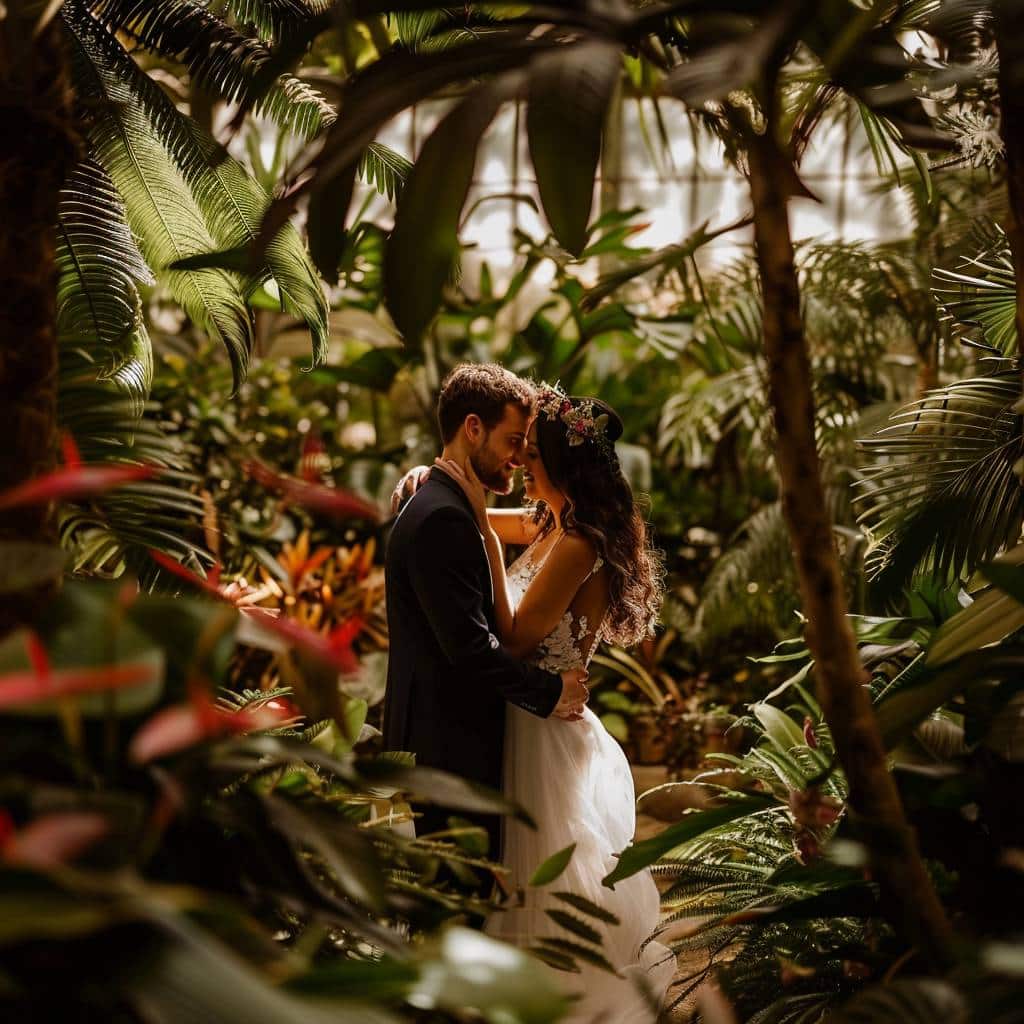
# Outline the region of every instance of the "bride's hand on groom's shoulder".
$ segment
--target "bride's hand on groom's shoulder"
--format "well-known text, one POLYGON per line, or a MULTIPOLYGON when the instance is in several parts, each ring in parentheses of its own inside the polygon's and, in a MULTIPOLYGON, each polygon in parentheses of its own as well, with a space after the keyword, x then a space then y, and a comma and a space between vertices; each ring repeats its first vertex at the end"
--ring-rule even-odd
POLYGON ((463 465, 452 459, 446 459, 436 458, 435 465, 457 482, 471 503, 479 528, 483 533, 488 529, 486 491, 476 474, 468 457, 463 465))
POLYGON ((395 515, 406 499, 412 496, 427 479, 431 468, 424 465, 418 465, 407 471, 396 484, 391 496, 391 512, 395 515))

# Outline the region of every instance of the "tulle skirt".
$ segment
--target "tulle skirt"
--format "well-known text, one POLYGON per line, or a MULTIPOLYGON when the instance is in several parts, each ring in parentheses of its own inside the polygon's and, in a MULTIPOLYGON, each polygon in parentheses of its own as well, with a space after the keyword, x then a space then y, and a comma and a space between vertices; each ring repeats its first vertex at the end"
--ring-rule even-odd
POLYGON ((511 882, 525 891, 525 905, 491 915, 487 932, 525 948, 544 938, 578 939, 544 912, 558 908, 586 921, 601 934, 603 955, 618 972, 614 975, 595 965, 580 963, 581 973, 554 971, 562 987, 579 999, 565 1020, 574 1024, 653 1024, 676 967, 672 952, 661 943, 647 941, 659 921, 659 894, 650 873, 645 871, 616 884, 614 891, 602 885, 602 879, 614 868, 617 855, 633 840, 635 828, 635 792, 628 762, 619 745, 588 708, 582 721, 568 722, 557 718, 541 719, 510 705, 506 724, 504 786, 507 795, 524 806, 537 823, 536 831, 506 818, 504 861, 511 871, 511 882), (529 881, 540 862, 573 843, 577 846, 568 867, 558 879, 543 888, 530 887, 529 881), (554 891, 579 894, 610 911, 620 920, 618 925, 606 924, 575 911, 566 903, 553 897, 554 891))

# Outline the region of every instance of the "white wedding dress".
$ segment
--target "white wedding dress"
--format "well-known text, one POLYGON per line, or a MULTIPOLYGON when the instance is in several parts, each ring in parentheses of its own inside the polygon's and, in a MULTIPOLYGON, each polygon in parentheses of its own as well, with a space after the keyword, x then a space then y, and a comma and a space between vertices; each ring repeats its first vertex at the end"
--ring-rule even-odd
MULTIPOLYGON (((659 893, 647 870, 616 884, 614 891, 602 885, 602 879, 615 867, 617 855, 633 840, 635 828, 635 791, 628 762, 620 746, 588 707, 582 721, 568 722, 555 717, 542 719, 509 705, 505 736, 504 793, 527 809, 537 824, 537 831, 506 818, 504 861, 510 869, 512 886, 525 890, 525 905, 491 915, 486 931, 525 948, 544 938, 579 940, 545 913, 547 909, 567 910, 601 932, 603 954, 618 973, 580 962, 580 974, 551 969, 567 992, 579 997, 563 1021, 578 1024, 653 1024, 675 970, 675 957, 665 945, 647 941, 659 922, 659 893), (566 871, 547 887, 531 887, 528 880, 542 861, 573 843, 577 845, 566 871), (621 923, 612 926, 581 914, 551 895, 555 891, 580 895, 612 912, 621 923)), ((570 607, 557 627, 540 646, 533 660, 547 670, 558 672, 588 664, 600 632, 570 607)), ((510 605, 517 606, 544 560, 534 560, 531 547, 508 570, 510 605)), ((599 557, 590 575, 602 566, 599 557)))

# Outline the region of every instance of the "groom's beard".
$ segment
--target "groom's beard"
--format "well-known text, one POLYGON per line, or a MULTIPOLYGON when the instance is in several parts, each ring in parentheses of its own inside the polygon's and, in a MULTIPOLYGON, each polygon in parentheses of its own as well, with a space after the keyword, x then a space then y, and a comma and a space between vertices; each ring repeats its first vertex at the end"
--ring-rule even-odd
POLYGON ((470 461, 477 476, 487 489, 499 494, 509 494, 512 488, 514 471, 508 469, 508 460, 499 458, 490 447, 487 440, 478 451, 470 456, 470 461))

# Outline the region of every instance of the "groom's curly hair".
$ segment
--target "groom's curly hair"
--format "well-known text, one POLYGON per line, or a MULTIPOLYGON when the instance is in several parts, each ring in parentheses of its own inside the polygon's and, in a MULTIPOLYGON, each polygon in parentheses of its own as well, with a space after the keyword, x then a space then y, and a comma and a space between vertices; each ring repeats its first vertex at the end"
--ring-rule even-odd
POLYGON ((449 443, 470 414, 478 415, 487 431, 492 430, 504 418, 507 405, 511 404, 529 415, 535 408, 536 394, 534 386, 498 364, 461 364, 452 369, 442 382, 437 407, 438 425, 443 443, 449 443))
MULTIPOLYGON (((577 532, 589 538, 610 569, 610 603, 601 634, 606 641, 630 647, 650 635, 658 618, 664 591, 664 568, 662 554, 653 548, 645 519, 620 466, 613 443, 623 433, 622 421, 614 411, 599 399, 570 398, 575 408, 583 401, 592 402, 594 416, 608 415, 604 429, 606 444, 588 440, 571 446, 564 420, 540 414, 537 420, 537 446, 544 466, 552 482, 566 497, 565 505, 558 512, 558 520, 566 532, 577 532)), ((553 509, 541 509, 541 529, 543 533, 557 525, 553 509)))

